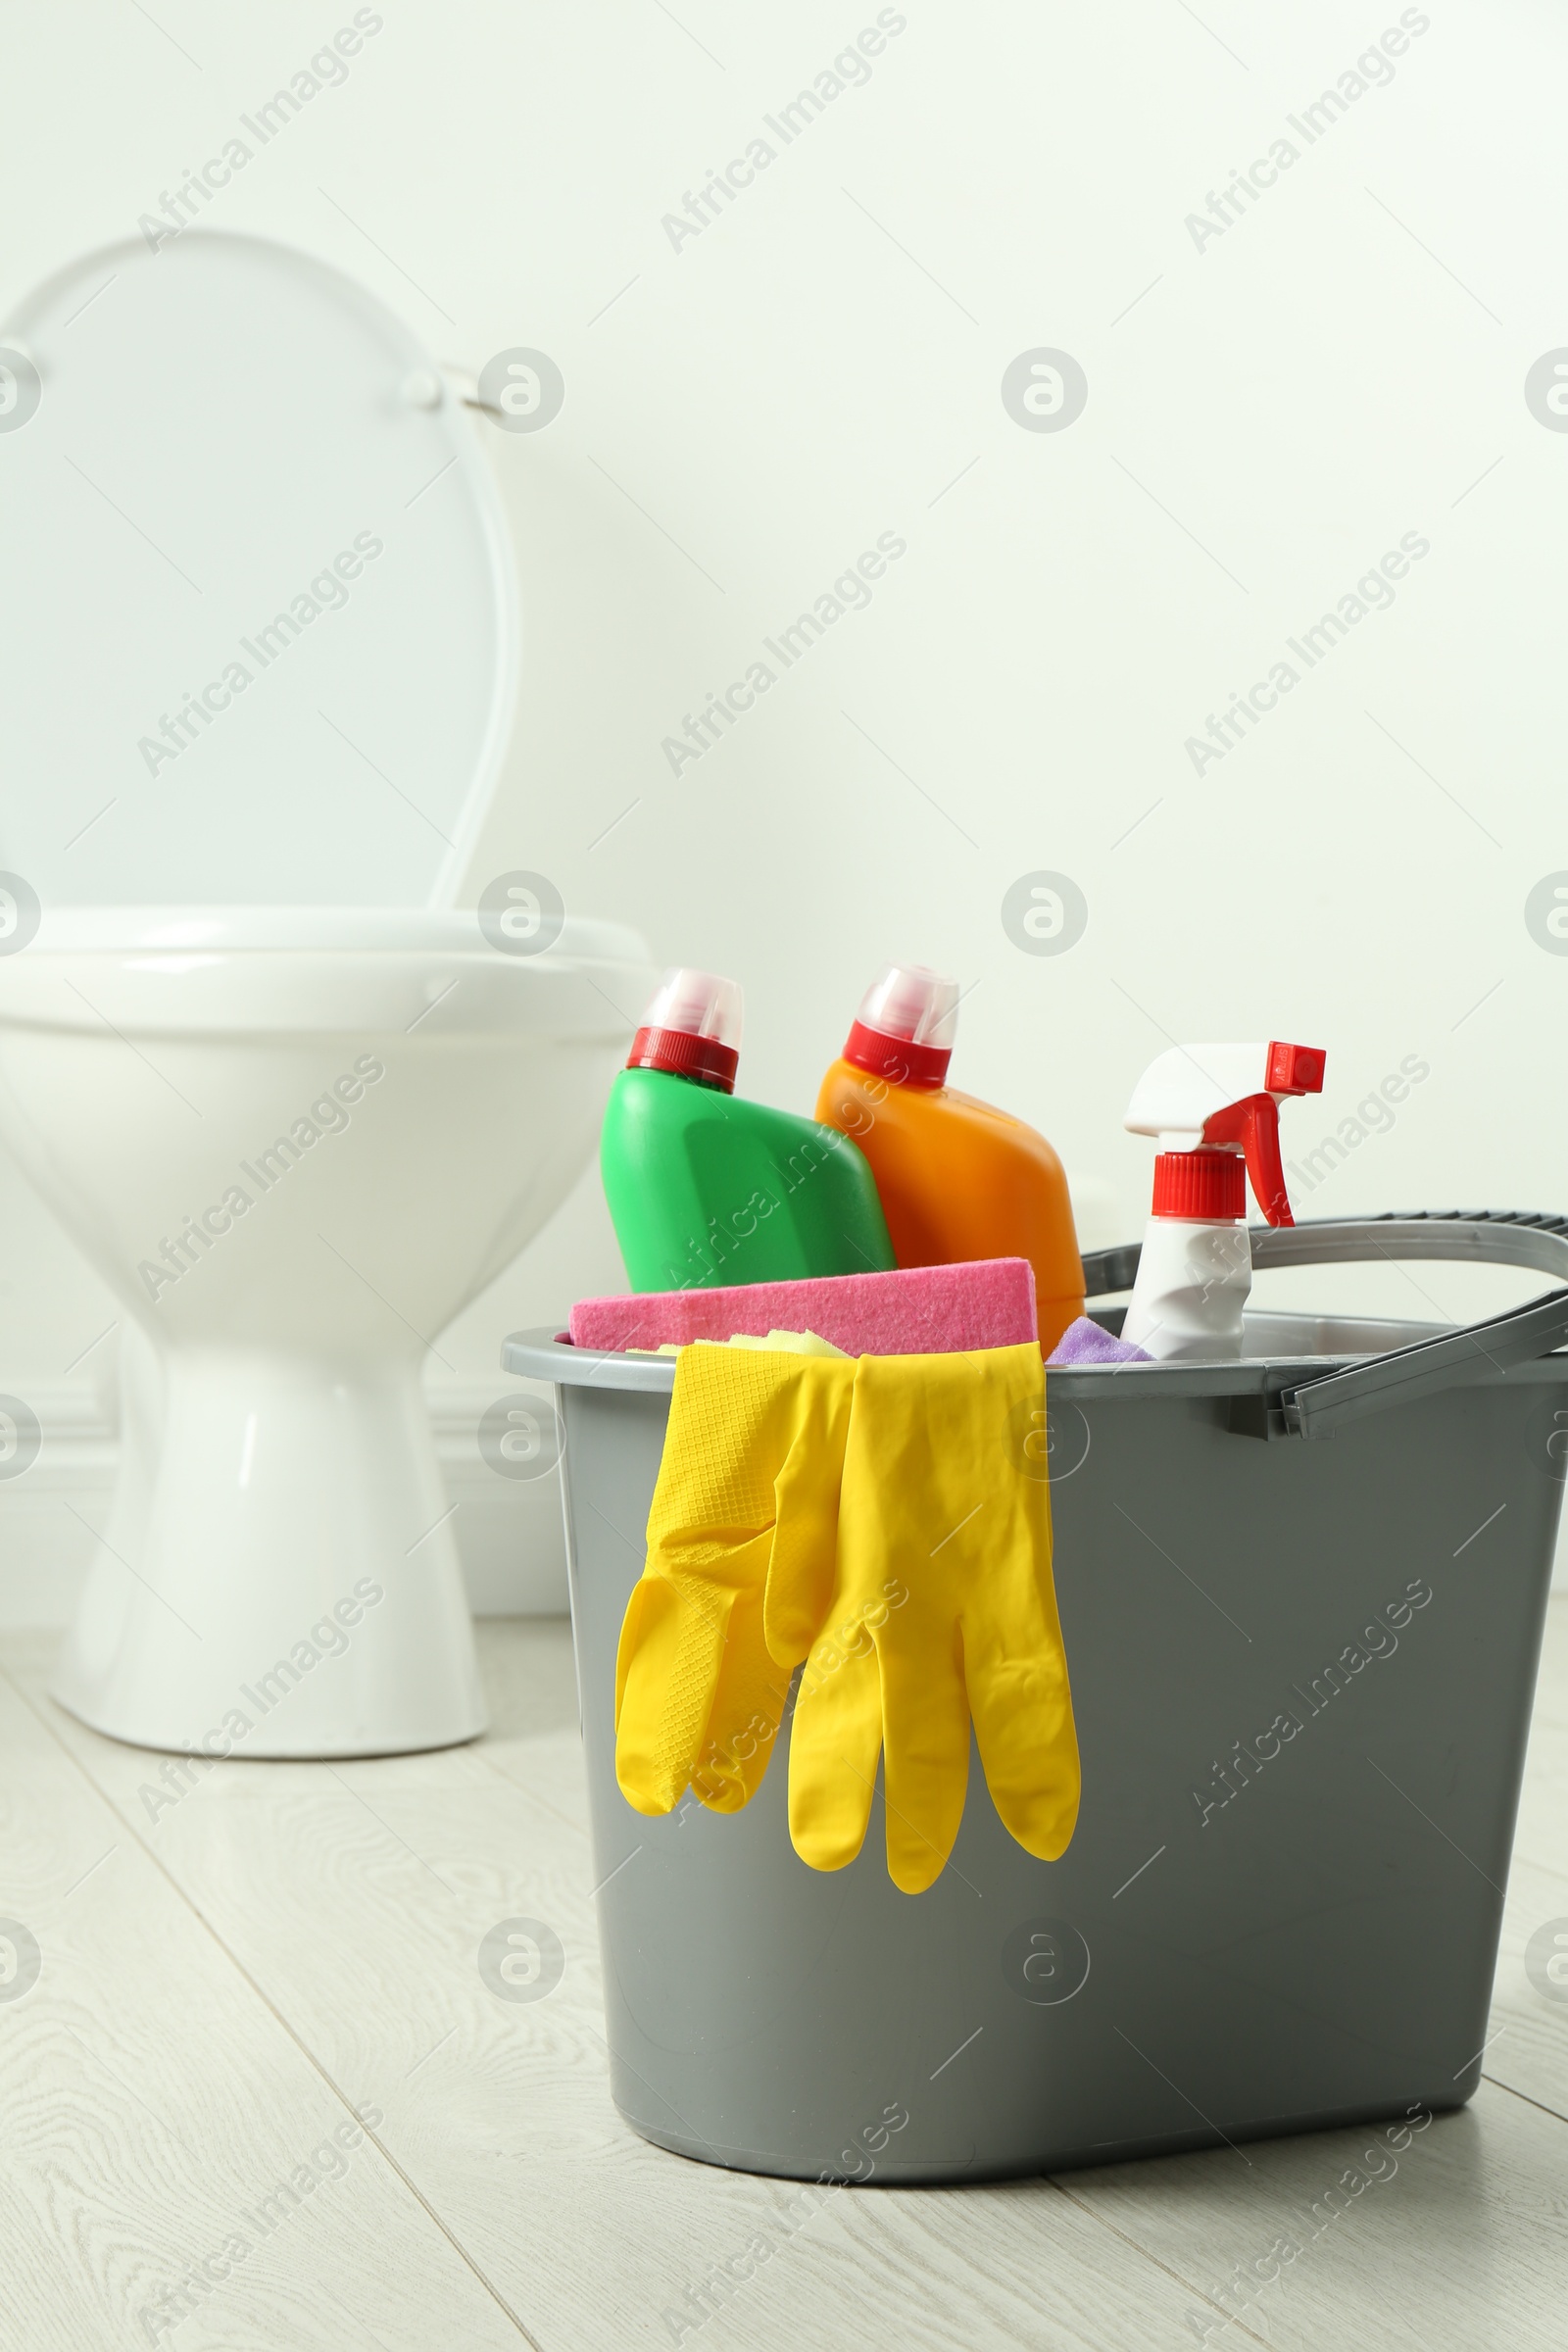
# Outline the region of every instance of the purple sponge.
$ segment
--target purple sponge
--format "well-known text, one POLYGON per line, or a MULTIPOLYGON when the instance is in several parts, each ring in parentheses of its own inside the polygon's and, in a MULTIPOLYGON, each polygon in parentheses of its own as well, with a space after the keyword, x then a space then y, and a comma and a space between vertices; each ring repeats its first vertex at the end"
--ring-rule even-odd
POLYGON ((853 1356, 953 1352, 1023 1344, 1038 1338, 1034 1275, 1028 1260, 1013 1257, 795 1281, 603 1298, 579 1301, 571 1310, 568 1335, 575 1346, 620 1351, 701 1340, 724 1341, 737 1334, 764 1337, 772 1330, 812 1331, 853 1356))
POLYGON ((1069 1323, 1047 1361, 1049 1366, 1061 1368, 1097 1364, 1152 1360, 1143 1348, 1112 1335, 1086 1315, 1069 1323))

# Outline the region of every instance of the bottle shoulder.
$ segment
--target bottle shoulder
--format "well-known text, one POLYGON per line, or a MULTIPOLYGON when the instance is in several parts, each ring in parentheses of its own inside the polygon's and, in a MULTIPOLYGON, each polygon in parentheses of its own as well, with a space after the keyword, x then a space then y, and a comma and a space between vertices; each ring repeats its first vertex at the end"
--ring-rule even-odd
POLYGON ((813 1118, 741 1096, 731 1095, 673 1073, 644 1069, 622 1069, 612 1086, 607 1113, 647 1123, 682 1127, 707 1126, 729 1131, 738 1142, 751 1137, 795 1148, 803 1141, 830 1135, 835 1146, 846 1140, 837 1131, 826 1130, 813 1118))
POLYGON ((621 1071, 612 1088, 602 1127, 601 1161, 672 1183, 680 1166, 702 1184, 721 1178, 729 1185, 751 1170, 750 1182, 770 1183, 776 1177, 787 1192, 791 1178, 807 1168, 822 1168, 831 1188, 833 1168, 844 1170, 843 1180, 862 1188, 871 1182, 861 1153, 848 1133, 814 1118, 698 1084, 669 1073, 633 1069, 621 1071))
POLYGON ((732 1099, 717 1090, 674 1073, 645 1068, 624 1068, 617 1074, 611 1091, 606 1114, 641 1121, 678 1125, 726 1111, 732 1099))
POLYGON ((893 1085, 842 1059, 827 1072, 818 1103, 818 1113, 837 1113, 847 1130, 863 1144, 880 1126, 884 1141, 897 1136, 921 1149, 960 1151, 982 1156, 1022 1157, 1059 1168, 1058 1156, 1047 1139, 1026 1122, 989 1102, 947 1086, 933 1089, 893 1085))

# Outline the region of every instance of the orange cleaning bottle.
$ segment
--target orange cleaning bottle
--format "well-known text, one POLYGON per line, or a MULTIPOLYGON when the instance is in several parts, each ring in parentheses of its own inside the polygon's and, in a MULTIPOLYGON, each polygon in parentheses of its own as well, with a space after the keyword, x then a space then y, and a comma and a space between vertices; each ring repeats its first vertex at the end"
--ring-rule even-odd
POLYGON ((889 965, 865 996, 844 1051, 822 1080, 815 1118, 853 1138, 871 1166, 900 1268, 1010 1256, 1026 1257, 1034 1268, 1041 1346, 1048 1355, 1069 1323, 1084 1312, 1083 1274, 1065 1173, 1054 1148, 1038 1132, 999 1108, 948 1088, 945 1082, 956 1026, 958 984, 924 967, 889 965))

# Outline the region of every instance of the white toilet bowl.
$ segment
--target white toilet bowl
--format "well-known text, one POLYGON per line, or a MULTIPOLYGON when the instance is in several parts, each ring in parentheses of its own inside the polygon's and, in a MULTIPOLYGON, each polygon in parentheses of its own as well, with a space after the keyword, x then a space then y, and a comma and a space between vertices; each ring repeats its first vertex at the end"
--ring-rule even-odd
POLYGON ((573 807, 570 769, 513 771, 508 826, 558 844, 559 879, 476 863, 510 751, 527 636, 492 464, 530 448, 484 418, 398 317, 325 264, 262 240, 191 228, 153 251, 140 239, 80 257, 25 298, 0 328, 18 399, 1 446, 0 636, 9 654, 0 746, 0 1134, 122 1301, 127 1328, 121 1483, 54 1689, 85 1722, 133 1742, 245 1755, 341 1755, 430 1746, 482 1728, 468 1618, 418 1375, 442 1329, 537 1232, 589 1157, 603 1101, 652 976, 635 935, 565 913, 602 818, 573 807))
POLYGON ((457 1548, 419 1384, 423 1359, 442 1329, 543 1225, 583 1168, 648 976, 641 941, 612 925, 569 922, 546 954, 519 958, 484 946, 476 917, 417 910, 185 907, 167 912, 100 907, 53 914, 27 954, 0 959, 0 1135, 115 1292, 142 1339, 127 1351, 122 1466, 113 1510, 56 1673, 54 1695, 93 1727, 138 1744, 258 1756, 350 1755, 433 1746, 471 1737, 484 1726, 457 1548))

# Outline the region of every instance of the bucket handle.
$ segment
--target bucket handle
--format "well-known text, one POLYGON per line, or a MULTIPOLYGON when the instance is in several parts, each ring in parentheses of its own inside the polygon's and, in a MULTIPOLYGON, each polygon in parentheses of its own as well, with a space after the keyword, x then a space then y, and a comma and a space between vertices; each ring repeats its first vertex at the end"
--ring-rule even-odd
MULTIPOLYGON (((1277 1400, 1286 1433, 1307 1439, 1323 1439, 1370 1414, 1532 1361, 1568 1341, 1568 1288, 1563 1288, 1502 1314, 1279 1390, 1277 1400)), ((1552 1275, 1568 1286, 1568 1218, 1537 1212, 1472 1210, 1394 1213, 1367 1218, 1315 1220, 1292 1227, 1250 1229, 1252 1262, 1256 1267, 1423 1258, 1520 1265, 1552 1275)), ((1130 1245, 1084 1257, 1086 1287, 1090 1296, 1131 1287, 1136 1275, 1140 1248, 1130 1245)))

